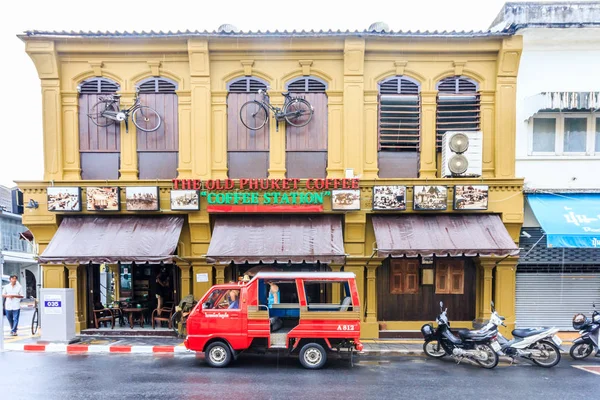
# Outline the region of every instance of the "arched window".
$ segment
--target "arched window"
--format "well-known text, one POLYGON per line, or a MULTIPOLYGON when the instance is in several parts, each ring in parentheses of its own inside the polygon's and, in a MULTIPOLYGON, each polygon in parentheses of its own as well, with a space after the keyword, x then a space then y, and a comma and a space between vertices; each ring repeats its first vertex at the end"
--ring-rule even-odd
POLYGON ((475 131, 480 130, 480 97, 478 84, 469 78, 458 76, 443 79, 437 83, 436 88, 438 90, 437 107, 436 138, 436 147, 438 151, 441 151, 442 138, 444 133, 448 131, 475 131))
POLYGON ((314 113, 309 123, 302 127, 295 127, 286 123, 286 169, 288 178, 326 178, 327 156, 328 111, 327 106, 328 102, 326 93, 327 83, 315 77, 301 77, 288 82, 285 86, 287 91, 308 101, 313 107, 314 113))
POLYGON ((148 132, 137 130, 138 169, 140 179, 172 179, 177 177, 178 155, 178 110, 177 83, 164 77, 151 77, 140 82, 136 85, 139 95, 141 105, 150 107, 157 111, 162 121, 160 126, 156 131, 148 132))
POLYGON ((79 95, 79 139, 81 170, 81 179, 92 180, 118 179, 120 166, 120 124, 107 121, 99 124, 108 126, 99 126, 93 122, 89 115, 101 98, 111 95, 118 91, 120 87, 117 83, 106 78, 92 78, 82 82, 78 87, 79 95))
POLYGON ((411 78, 404 76, 394 76, 379 83, 379 119, 378 126, 379 176, 386 178, 417 177, 418 173, 418 158, 420 142, 420 86, 418 82, 411 78))
POLYGON ((228 132, 228 176, 233 179, 246 178, 267 178, 269 163, 269 131, 270 119, 260 129, 252 130, 245 127, 240 120, 240 111, 243 104, 252 100, 262 101, 262 96, 258 95, 258 89, 266 90, 268 85, 262 79, 255 77, 243 77, 232 81, 227 84, 228 96, 227 100, 228 132))

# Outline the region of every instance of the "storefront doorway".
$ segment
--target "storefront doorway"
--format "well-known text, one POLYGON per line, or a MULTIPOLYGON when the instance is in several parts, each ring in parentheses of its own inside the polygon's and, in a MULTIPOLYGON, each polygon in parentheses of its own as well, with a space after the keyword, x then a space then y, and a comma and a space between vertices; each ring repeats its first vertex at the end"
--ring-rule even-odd
MULTIPOLYGON (((180 281, 180 272, 176 265, 172 264, 120 264, 112 266, 105 264, 87 264, 87 292, 88 328, 95 328, 94 310, 110 307, 131 308, 141 308, 145 324, 150 327, 152 314, 158 305, 157 295, 162 295, 162 309, 169 309, 179 301, 180 281), (165 286, 159 285, 158 280, 162 281, 165 286)), ((115 326, 120 326, 121 321, 117 321, 115 326)))

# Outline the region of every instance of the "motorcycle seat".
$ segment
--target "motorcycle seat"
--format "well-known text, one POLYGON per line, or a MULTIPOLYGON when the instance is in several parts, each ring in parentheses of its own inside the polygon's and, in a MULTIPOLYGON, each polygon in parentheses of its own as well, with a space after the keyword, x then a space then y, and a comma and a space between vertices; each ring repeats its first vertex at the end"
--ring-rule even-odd
POLYGON ((549 328, 527 328, 525 329, 516 329, 512 331, 512 336, 523 338, 536 335, 541 333, 547 330, 549 328))
POLYGON ((460 329, 458 332, 459 336, 463 339, 467 339, 482 338, 490 334, 487 332, 473 331, 466 329, 460 329))

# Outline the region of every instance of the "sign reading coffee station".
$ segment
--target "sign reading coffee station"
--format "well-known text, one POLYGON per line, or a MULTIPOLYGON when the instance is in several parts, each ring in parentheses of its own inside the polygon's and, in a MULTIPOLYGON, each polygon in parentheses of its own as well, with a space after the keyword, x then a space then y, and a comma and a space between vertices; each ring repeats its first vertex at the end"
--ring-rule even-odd
MULTIPOLYGON (((289 179, 240 179, 236 181, 230 179, 220 180, 178 179, 173 180, 173 190, 196 190, 200 192, 200 196, 206 199, 208 212, 317 212, 322 211, 326 195, 336 199, 347 191, 359 196, 359 179, 312 179, 303 180, 291 178, 289 179)), ((334 204, 332 200, 332 209, 336 209, 334 204)))

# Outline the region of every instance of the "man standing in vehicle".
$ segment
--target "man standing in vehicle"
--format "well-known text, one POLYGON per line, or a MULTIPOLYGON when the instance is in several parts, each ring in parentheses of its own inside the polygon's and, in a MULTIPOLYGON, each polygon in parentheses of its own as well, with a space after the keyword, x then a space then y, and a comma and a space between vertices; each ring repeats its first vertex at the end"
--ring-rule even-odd
POLYGON ((2 290, 2 297, 6 299, 5 306, 6 313, 11 329, 11 336, 17 336, 17 331, 20 313, 20 302, 23 297, 23 291, 22 287, 17 280, 17 275, 11 275, 9 284, 4 286, 2 290))

